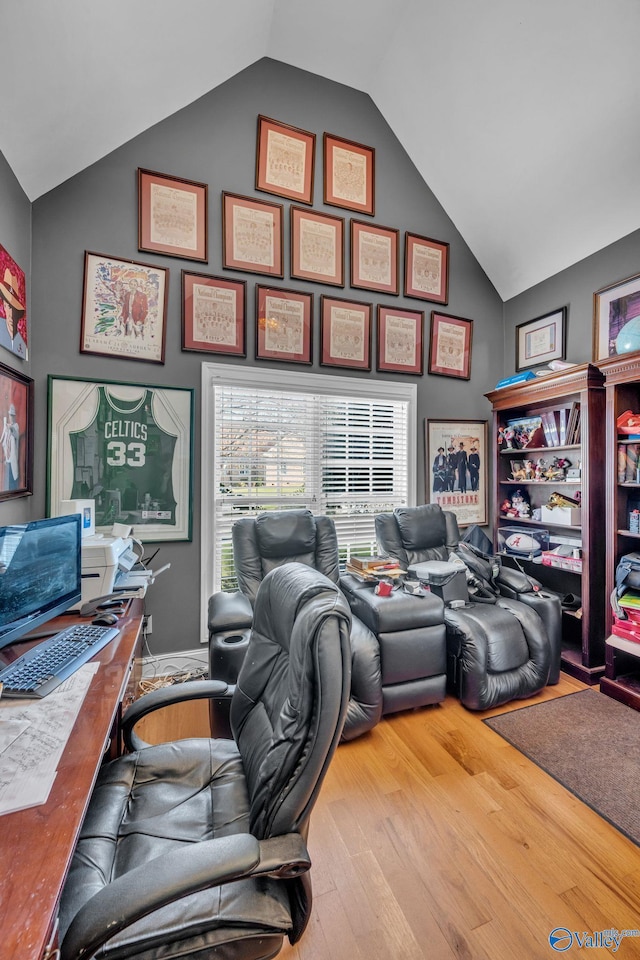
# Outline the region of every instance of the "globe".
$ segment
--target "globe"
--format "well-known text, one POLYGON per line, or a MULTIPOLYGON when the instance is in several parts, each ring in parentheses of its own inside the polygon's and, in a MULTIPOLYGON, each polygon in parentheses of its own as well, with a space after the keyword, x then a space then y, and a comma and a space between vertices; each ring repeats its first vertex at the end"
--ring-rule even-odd
POLYGON ((623 326, 619 332, 615 342, 616 348, 616 353, 619 354, 640 350, 640 316, 636 316, 630 320, 623 326))

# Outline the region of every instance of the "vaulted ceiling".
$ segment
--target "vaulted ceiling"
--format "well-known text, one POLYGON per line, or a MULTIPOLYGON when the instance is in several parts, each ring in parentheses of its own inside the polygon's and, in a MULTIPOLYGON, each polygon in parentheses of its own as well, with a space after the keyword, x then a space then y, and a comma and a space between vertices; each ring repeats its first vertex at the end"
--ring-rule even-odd
POLYGON ((3 121, 0 127, 0 148, 31 201, 266 55, 368 93, 465 239, 504 301, 640 227, 640 87, 637 48, 640 31, 640 2, 632 0, 281 0, 2 0, 2 50, 3 121))

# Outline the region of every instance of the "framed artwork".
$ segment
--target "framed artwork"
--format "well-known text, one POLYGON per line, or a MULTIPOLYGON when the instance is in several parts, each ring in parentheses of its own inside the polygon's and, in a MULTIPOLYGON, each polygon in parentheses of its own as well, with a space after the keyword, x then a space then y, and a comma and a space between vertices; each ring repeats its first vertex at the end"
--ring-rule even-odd
POLYGON ((366 370, 371 371, 371 335, 372 305, 323 295, 321 299, 320 316, 321 343, 320 354, 320 365, 366 370))
POLYGON ((404 288, 405 296, 436 302, 446 306, 448 302, 449 244, 407 232, 405 236, 405 265, 404 288))
POLYGON ((298 207, 291 207, 291 278, 304 279, 344 287, 344 219, 298 207))
POLYGON ((192 516, 194 389, 96 380, 91 381, 50 375, 48 379, 48 421, 47 500, 48 515, 56 515, 61 499, 95 499, 95 532, 110 532, 115 521, 131 525, 134 537, 141 541, 179 541, 192 540, 192 516))
POLYGON ((256 285, 256 358, 269 359, 306 364, 312 364, 312 316, 313 294, 265 286, 256 285))
POLYGON ((139 168, 138 175, 139 235, 138 250, 207 262, 208 188, 206 184, 166 175, 139 168))
POLYGON ((476 524, 484 526, 487 522, 488 483, 487 421, 471 420, 430 420, 425 420, 425 447, 426 455, 425 472, 426 502, 439 504, 444 509, 455 513, 460 527, 476 524))
POLYGON ((532 320, 518 325, 516 329, 516 372, 535 366, 548 363, 553 359, 565 359, 566 329, 567 308, 563 307, 532 320))
POLYGON ((17 356, 24 360, 28 360, 28 345, 26 284, 24 272, 13 259, 4 247, 0 245, 0 345, 17 356))
POLYGON ((166 310, 168 291, 168 268, 111 257, 86 251, 85 256, 83 301, 80 344, 80 352, 158 363, 165 363, 166 310))
POLYGON ((606 286, 595 292, 594 297, 593 347, 593 359, 597 361, 608 357, 640 350, 640 273, 622 281, 606 286))
POLYGON ((399 291, 398 274, 398 230, 351 219, 351 286, 397 295, 399 291))
POLYGON ((182 270, 182 349, 246 357, 246 281, 229 279, 182 270))
POLYGON ((326 204, 342 207, 356 212, 373 216, 375 211, 375 149, 325 132, 323 140, 324 151, 324 200, 326 204))
POLYGON ((312 204, 313 198, 315 151, 315 134, 263 116, 258 116, 258 125, 256 168, 256 189, 307 204, 312 204))
POLYGON ((428 370, 429 374, 433 374, 469 380, 471 373, 471 354, 473 321, 464 318, 442 314, 432 310, 431 317, 429 358, 428 370))
POLYGON ((283 278, 283 209, 281 205, 223 192, 222 196, 223 208, 223 267, 225 268, 271 275, 271 276, 283 278))
POLYGON ((401 309, 379 305, 377 320, 377 370, 422 375, 424 371, 423 360, 424 312, 401 309))
POLYGON ((34 381, 8 366, 0 364, 0 416, 2 420, 0 435, 1 470, 0 475, 0 501, 27 496, 33 494, 33 443, 34 421, 34 381))

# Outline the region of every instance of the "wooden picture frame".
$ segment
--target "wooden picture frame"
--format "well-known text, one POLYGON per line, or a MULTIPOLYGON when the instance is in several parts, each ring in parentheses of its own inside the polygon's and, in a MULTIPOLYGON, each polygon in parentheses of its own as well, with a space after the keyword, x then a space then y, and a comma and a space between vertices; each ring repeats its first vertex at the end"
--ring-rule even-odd
POLYGON ((84 280, 80 343, 80 352, 163 364, 165 357, 166 318, 169 272, 167 268, 91 252, 85 250, 84 280))
POLYGON ((0 345, 14 355, 25 361, 29 359, 28 340, 27 305, 27 294, 25 273, 1 244, 0 246, 0 345))
POLYGON ((399 291, 398 258, 398 248, 399 230, 351 219, 351 287, 359 288, 397 295, 399 291))
POLYGON ((182 270, 182 349, 186 351, 198 351, 242 357, 246 357, 246 281, 219 277, 182 270))
POLYGON ((375 149, 328 133, 323 134, 324 184, 324 202, 329 205, 342 207, 358 213, 373 216, 375 212, 375 149))
POLYGON ((638 333, 640 322, 635 322, 640 313, 640 273, 626 279, 603 287, 594 293, 593 318, 593 360, 597 361, 612 356, 640 350, 640 340, 638 333))
POLYGON ((0 501, 33 495, 34 399, 34 381, 11 367, 0 364, 0 450, 2 467, 0 471, 0 501))
POLYGON ((515 368, 517 372, 534 367, 546 364, 555 359, 564 359, 566 355, 566 324, 567 308, 563 307, 529 321, 517 325, 515 333, 516 340, 515 347, 515 368))
POLYGON ((227 192, 222 192, 223 268, 269 275, 278 278, 283 278, 283 205, 264 201, 227 192))
POLYGON ((404 291, 405 296, 434 302, 444 305, 448 304, 449 262, 449 243, 435 240, 409 232, 405 232, 405 258, 404 291))
POLYGON ((185 541, 192 539, 192 507, 194 420, 194 389, 104 380, 86 380, 48 375, 48 418, 47 503, 48 515, 55 515, 63 499, 95 499, 96 533, 110 533, 114 522, 121 522, 132 527, 132 536, 146 542, 185 541))
POLYGON ((324 295, 321 296, 320 317, 321 344, 320 349, 320 365, 328 366, 371 371, 372 304, 324 295))
POLYGON ((138 168, 138 250, 205 262, 208 258, 208 184, 138 168))
POLYGON ((425 423, 425 502, 438 504, 445 510, 455 512, 460 528, 475 524, 482 526, 488 522, 488 423, 482 420, 437 420, 427 419, 425 423), (444 466, 441 461, 442 451, 445 457, 444 466))
POLYGON ((377 371, 382 372, 397 372, 422 376, 424 371, 424 348, 424 312, 378 305, 377 318, 377 371))
POLYGON ((315 154, 315 145, 316 137, 314 133, 259 115, 256 154, 256 189, 310 205, 313 201, 315 154))
POLYGON ((469 380, 471 376, 471 358, 473 321, 465 318, 443 314, 432 310, 431 317, 428 373, 431 374, 469 380))
POLYGON ((257 284, 255 296, 256 306, 256 358, 308 364, 312 362, 313 293, 309 293, 257 284))
POLYGON ((344 219, 340 217, 292 206, 290 213, 291 265, 290 270, 292 278, 309 280, 326 284, 344 287, 344 219))

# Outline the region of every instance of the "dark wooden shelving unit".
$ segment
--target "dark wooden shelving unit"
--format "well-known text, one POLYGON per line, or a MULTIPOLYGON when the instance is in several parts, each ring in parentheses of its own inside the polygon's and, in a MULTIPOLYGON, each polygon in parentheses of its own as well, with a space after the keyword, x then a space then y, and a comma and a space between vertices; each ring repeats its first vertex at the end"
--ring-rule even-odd
POLYGON ((589 684, 597 684, 605 671, 605 648, 608 596, 605 592, 605 376, 595 364, 587 363, 485 394, 493 409, 493 495, 494 541, 497 547, 499 527, 507 525, 525 525, 549 529, 552 534, 580 537, 582 553, 582 573, 565 570, 518 558, 518 562, 549 589, 582 597, 584 601, 582 611, 563 610, 562 670, 589 684), (499 427, 506 427, 508 420, 531 418, 546 412, 570 408, 573 403, 579 404, 581 427, 580 443, 499 451, 497 440, 499 427), (507 487, 526 487, 533 508, 546 502, 551 487, 569 487, 581 493, 581 525, 577 527, 500 515, 500 506, 507 487), (524 453, 555 456, 564 453, 575 463, 569 452, 577 453, 581 468, 581 479, 566 481, 510 480, 510 459, 522 459, 524 453))

